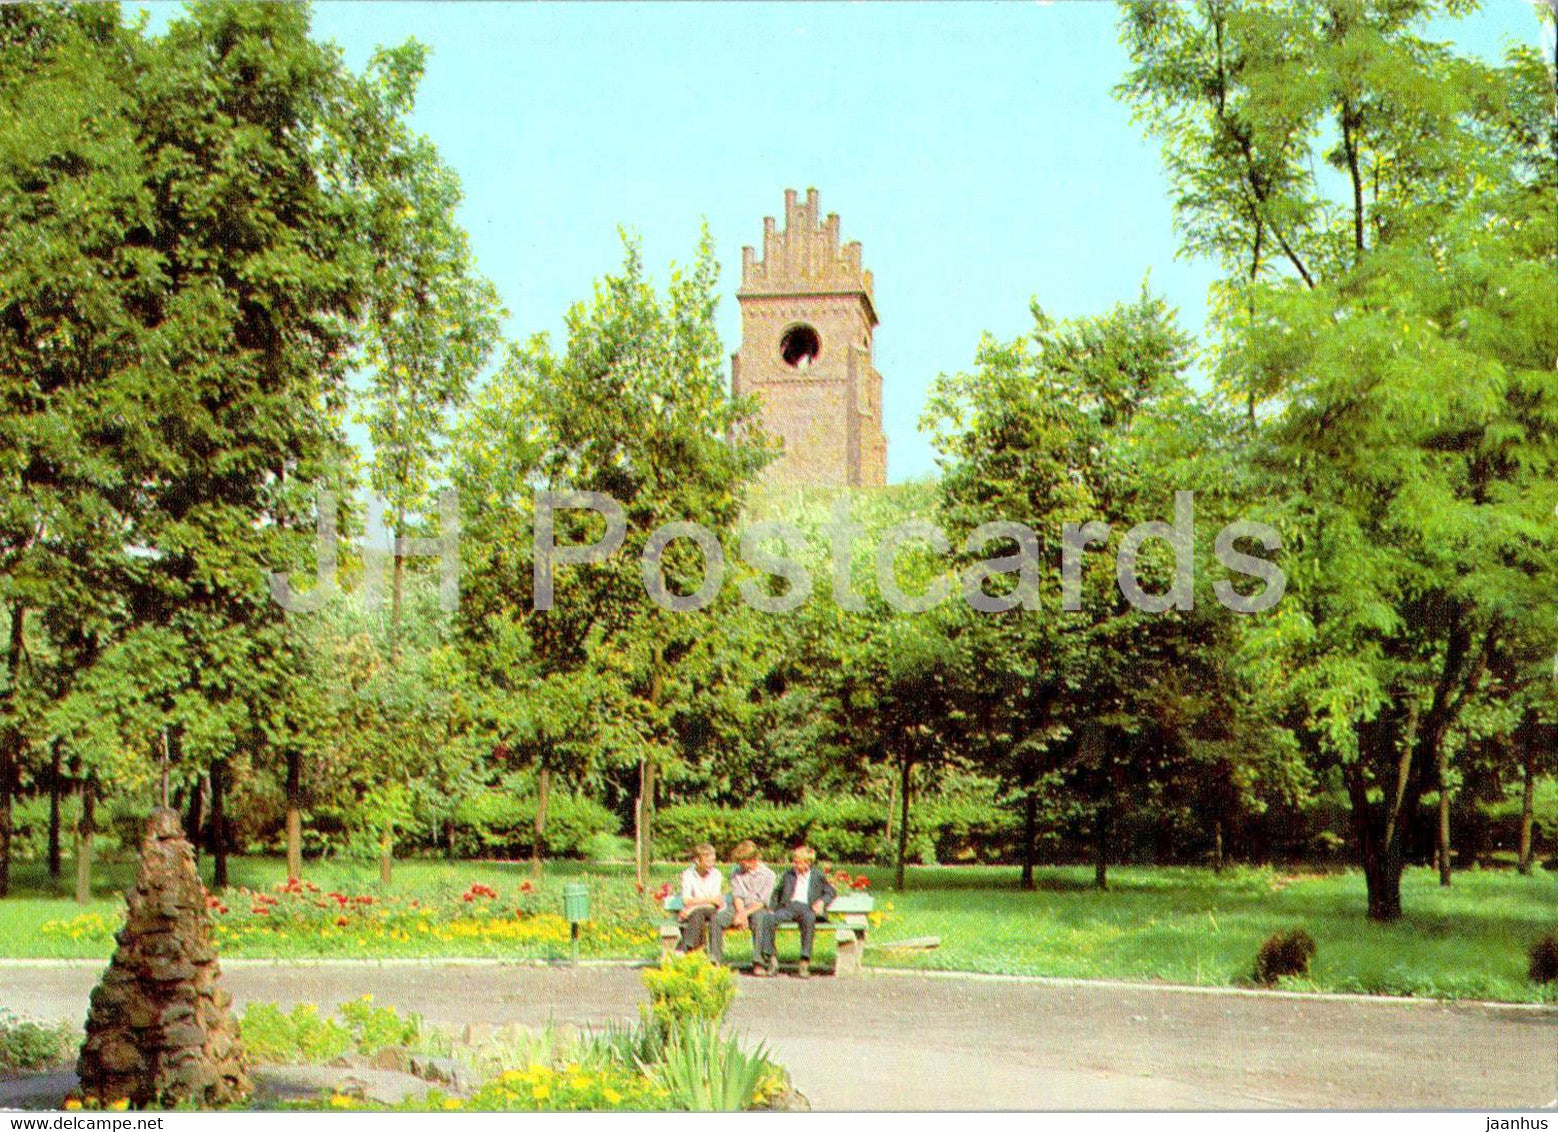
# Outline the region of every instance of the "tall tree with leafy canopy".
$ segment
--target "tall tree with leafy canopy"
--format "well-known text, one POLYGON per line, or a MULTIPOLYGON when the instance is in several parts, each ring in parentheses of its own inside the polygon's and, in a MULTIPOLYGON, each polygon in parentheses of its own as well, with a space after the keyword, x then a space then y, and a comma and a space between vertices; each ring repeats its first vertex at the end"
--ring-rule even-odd
POLYGON ((1261 408, 1251 438, 1252 466, 1263 474, 1267 516, 1283 533, 1289 596, 1249 641, 1249 655, 1270 686, 1285 689, 1299 739, 1317 768, 1336 766, 1346 786, 1372 919, 1398 919, 1407 823, 1423 794, 1445 778, 1446 738, 1509 638, 1550 627, 1554 611, 1540 581, 1555 565, 1553 464, 1558 454, 1558 290, 1554 243, 1558 152, 1551 147, 1550 76, 1532 51, 1516 49, 1502 68, 1462 57, 1421 34, 1427 17, 1469 11, 1472 4, 1420 2, 1243 3, 1206 0, 1193 6, 1127 4, 1121 31, 1133 64, 1121 89, 1183 180, 1175 211, 1191 251, 1235 212, 1263 225, 1282 255, 1264 260, 1243 289, 1247 302, 1222 307, 1224 387, 1261 408))
MULTIPOLYGON (((53 594, 46 619, 54 654, 84 667, 46 717, 47 729, 78 762, 87 801, 101 783, 125 777, 89 763, 116 751, 101 726, 115 722, 125 751, 173 753, 175 786, 211 776, 220 864, 222 858, 221 786, 267 734, 260 706, 290 674, 266 663, 284 652, 282 613, 266 589, 266 573, 309 566, 314 482, 342 486, 345 371, 372 266, 363 255, 362 189, 345 123, 354 109, 337 51, 310 40, 305 8, 194 4, 158 38, 120 25, 117 8, 7 12, 19 51, 59 50, 32 61, 61 85, 54 93, 61 115, 90 102, 89 129, 7 133, 6 207, 51 237, 18 257, 6 348, 17 362, 5 427, 19 429, 18 504, 7 493, 6 548, 19 556, 7 579, 50 576, 75 588, 53 594)), ((8 110, 24 94, 7 82, 8 110)))
MULTIPOLYGON (((674 269, 664 297, 645 274, 636 242, 628 241, 622 268, 598 282, 591 302, 576 304, 566 315, 567 346, 559 355, 543 335, 513 350, 479 397, 461 436, 457 482, 468 563, 461 622, 478 671, 492 675, 501 658, 529 657, 514 693, 553 677, 597 680, 602 748, 637 771, 635 806, 640 880, 647 874, 658 773, 676 757, 675 708, 720 641, 720 612, 734 599, 726 586, 701 610, 670 613, 647 596, 641 556, 653 531, 671 521, 695 521, 717 535, 726 563, 736 558, 729 539, 746 493, 771 450, 746 426, 752 407, 729 393, 715 321, 717 268, 706 231, 690 268, 674 269), (605 560, 556 565, 551 609, 539 610, 534 603, 534 495, 536 489, 600 492, 621 506, 627 524, 623 545, 605 560)), ((662 563, 668 593, 691 596, 703 582, 701 553, 684 538, 665 546, 662 563)), ((596 512, 567 508, 555 512, 556 546, 600 542, 605 522, 596 512)))
MULTIPOLYGON (((1057 789, 1092 812, 1097 884, 1104 887, 1114 831, 1137 797, 1218 778, 1218 821, 1238 806, 1245 784, 1265 775, 1241 749, 1255 714, 1250 690, 1229 668, 1237 617, 1212 599, 1211 532, 1231 519, 1229 421, 1185 382, 1191 347, 1164 302, 1144 290, 1140 298, 1097 317, 1056 322, 1035 306, 1031 336, 1008 344, 983 342, 974 372, 938 378, 925 416, 942 456, 941 509, 971 587, 1006 605, 972 617, 969 636, 977 684, 973 749, 1024 809, 1024 886, 1032 886, 1037 817, 1057 789), (1143 610, 1124 600, 1114 569, 1127 531, 1139 523, 1170 520, 1179 491, 1194 492, 1196 543, 1186 552, 1200 586, 1191 609, 1143 610), (1064 580, 1069 527, 1094 536, 1072 580, 1064 580), (996 528, 980 527, 997 519, 1027 525, 1031 546, 996 528), (974 570, 981 558, 1014 555, 998 574, 974 570)), ((1149 544, 1138 561, 1143 587, 1163 593, 1173 566, 1149 544)))
POLYGON ((350 133, 355 174, 364 190, 361 203, 374 280, 365 327, 366 389, 361 393, 358 420, 367 425, 373 450, 367 477, 371 488, 386 500, 393 565, 391 584, 391 650, 398 650, 405 562, 401 541, 430 506, 440 472, 451 416, 465 404, 472 381, 487 361, 498 338, 501 308, 494 286, 477 273, 466 234, 455 217, 462 195, 457 174, 443 163, 431 141, 414 133, 407 123, 428 51, 412 40, 398 48, 377 50, 366 72, 353 86, 354 112, 344 125, 350 133))
MULTIPOLYGON (((155 204, 146 241, 170 285, 155 293, 135 382, 142 409, 122 457, 134 477, 118 508, 129 521, 128 542, 145 550, 130 592, 128 633, 113 648, 144 652, 148 665, 170 666, 156 710, 188 777, 210 768, 216 813, 228 759, 252 753, 260 732, 251 708, 272 691, 260 677, 260 660, 273 649, 284 615, 264 584, 267 571, 310 562, 314 483, 335 478, 345 461, 343 430, 345 364, 366 275, 349 192, 328 192, 338 171, 318 142, 347 110, 337 53, 309 39, 307 10, 218 3, 194 6, 148 46, 136 97, 155 204)), ((220 819, 215 837, 219 868, 226 860, 220 819)))
POLYGON ((143 306, 159 282, 157 264, 143 244, 153 202, 132 113, 136 39, 121 27, 117 8, 16 5, 0 10, 0 603, 6 628, 0 660, 0 896, 9 890, 13 796, 43 726, 41 713, 60 684, 93 658, 117 610, 123 562, 123 525, 114 503, 128 476, 116 457, 126 417, 138 411, 120 376, 138 354, 143 306))

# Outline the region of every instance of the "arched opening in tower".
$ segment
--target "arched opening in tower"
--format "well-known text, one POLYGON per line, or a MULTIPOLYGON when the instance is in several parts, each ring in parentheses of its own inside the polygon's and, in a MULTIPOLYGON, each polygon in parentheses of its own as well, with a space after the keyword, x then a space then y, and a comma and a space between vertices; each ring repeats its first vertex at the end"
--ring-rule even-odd
POLYGON ((792 368, 807 369, 820 353, 820 339, 815 329, 807 325, 801 324, 792 327, 785 332, 781 340, 780 349, 781 355, 786 364, 792 368))

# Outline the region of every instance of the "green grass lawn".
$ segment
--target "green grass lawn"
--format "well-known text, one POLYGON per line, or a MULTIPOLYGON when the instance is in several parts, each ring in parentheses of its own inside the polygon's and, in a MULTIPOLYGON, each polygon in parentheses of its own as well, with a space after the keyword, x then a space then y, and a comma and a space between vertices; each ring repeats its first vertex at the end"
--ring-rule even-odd
MULTIPOLYGON (((1092 890, 1090 868, 1041 869, 1037 892, 1022 892, 1015 868, 924 868, 911 869, 907 893, 887 893, 888 871, 867 868, 884 919, 871 943, 938 935, 941 947, 924 953, 871 948, 868 965, 1224 986, 1247 985, 1256 949, 1273 931, 1303 927, 1319 944, 1310 977, 1284 984, 1299 989, 1517 1001, 1558 1001, 1553 988, 1537 988, 1526 977, 1528 946, 1543 933, 1558 929, 1558 873, 1463 872, 1446 891, 1428 869, 1409 870, 1404 887, 1405 919, 1391 926, 1371 924, 1364 918, 1364 884, 1359 873, 1305 874, 1274 870, 1123 867, 1112 870, 1109 892, 1092 890)), ((420 861, 399 862, 387 905, 373 867, 350 863, 310 863, 304 875, 324 892, 369 893, 379 902, 363 916, 416 899, 434 929, 420 932, 405 918, 326 926, 235 916, 249 925, 219 941, 226 956, 293 957, 477 956, 554 959, 567 955, 566 930, 558 918, 564 881, 588 878, 596 920, 584 933, 585 956, 644 958, 657 954, 653 912, 635 892, 628 866, 554 863, 526 902, 518 929, 501 908, 531 875, 526 863, 420 861), (473 882, 490 886, 502 895, 490 910, 461 900, 473 882)), ((52 884, 32 865, 19 869, 18 896, 0 903, 0 956, 107 958, 130 865, 104 864, 91 907, 80 908, 67 898, 68 879, 52 884)), ((232 862, 235 884, 266 893, 285 877, 280 860, 244 858, 232 862)), ((751 954, 746 941, 731 935, 726 948, 729 959, 742 962, 751 954)), ((823 932, 816 952, 820 966, 831 962, 831 937, 823 932)), ((657 867, 654 884, 675 879, 679 867, 657 867)), ((781 937, 781 954, 795 954, 794 934, 781 937)), ((229 893, 224 902, 235 909, 249 901, 229 893)))

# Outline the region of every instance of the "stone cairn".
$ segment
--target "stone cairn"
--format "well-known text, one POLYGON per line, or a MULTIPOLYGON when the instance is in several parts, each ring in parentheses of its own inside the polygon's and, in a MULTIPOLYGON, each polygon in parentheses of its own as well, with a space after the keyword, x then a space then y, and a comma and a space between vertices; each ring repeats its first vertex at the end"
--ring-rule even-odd
POLYGON ((106 1106, 124 1101, 137 1108, 191 1105, 201 1108, 224 1107, 247 1100, 251 1089, 246 1062, 230 1012, 231 998, 222 988, 205 893, 177 813, 164 807, 153 812, 142 848, 137 884, 127 897, 128 911, 111 964, 92 994, 85 1039, 77 1067, 83 1099, 106 1106))

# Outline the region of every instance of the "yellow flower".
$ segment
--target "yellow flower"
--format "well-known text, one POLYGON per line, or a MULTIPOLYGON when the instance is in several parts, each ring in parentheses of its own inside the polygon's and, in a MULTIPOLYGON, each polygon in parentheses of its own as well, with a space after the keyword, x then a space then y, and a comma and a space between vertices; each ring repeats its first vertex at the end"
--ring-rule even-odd
POLYGON ((129 1106, 129 1098, 120 1098, 108 1106, 110 1111, 126 1111, 129 1106))
POLYGON ((81 1101, 75 1098, 65 1100, 64 1107, 65 1111, 76 1111, 81 1110, 82 1106, 81 1101))
POLYGON ((543 1100, 549 1097, 551 1092, 550 1085, 545 1082, 539 1082, 532 1087, 532 1097, 537 1100, 543 1100))
POLYGON ((460 1099, 456 1097, 449 1097, 444 1099, 443 1106, 446 1111, 454 1111, 460 1109, 462 1103, 460 1099))
POLYGON ((606 1102, 613 1105, 620 1103, 622 1095, 613 1089, 608 1087, 603 1090, 603 1096, 606 1102))
POLYGON ((353 1097, 338 1093, 331 1097, 329 1103, 331 1107, 343 1109, 350 1108, 354 1105, 353 1097))

